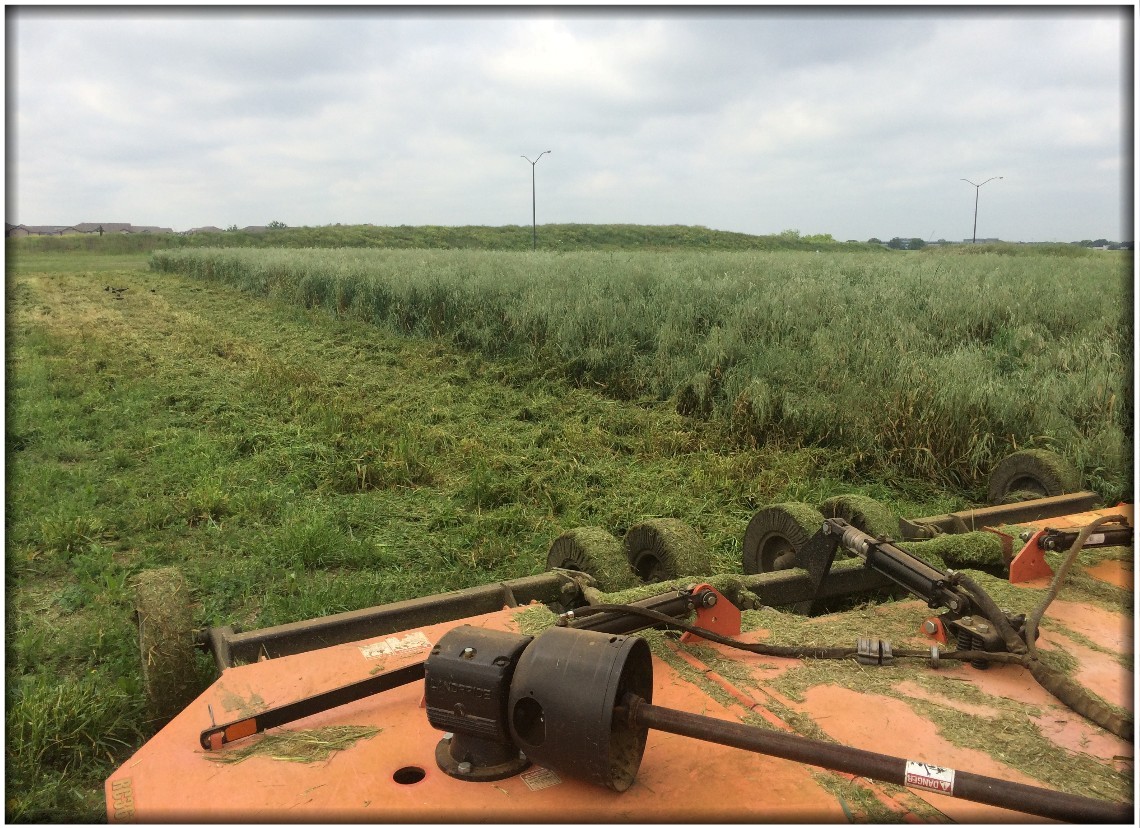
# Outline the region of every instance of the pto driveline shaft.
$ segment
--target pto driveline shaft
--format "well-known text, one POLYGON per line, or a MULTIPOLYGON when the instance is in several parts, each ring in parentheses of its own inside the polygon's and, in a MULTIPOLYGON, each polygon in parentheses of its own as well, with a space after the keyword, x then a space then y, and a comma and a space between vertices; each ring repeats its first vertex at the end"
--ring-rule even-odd
POLYGON ((1113 803, 961 771, 943 768, 868 751, 652 705, 629 693, 616 713, 627 715, 631 724, 865 777, 1049 818, 1076 823, 1133 823, 1133 806, 1113 803))

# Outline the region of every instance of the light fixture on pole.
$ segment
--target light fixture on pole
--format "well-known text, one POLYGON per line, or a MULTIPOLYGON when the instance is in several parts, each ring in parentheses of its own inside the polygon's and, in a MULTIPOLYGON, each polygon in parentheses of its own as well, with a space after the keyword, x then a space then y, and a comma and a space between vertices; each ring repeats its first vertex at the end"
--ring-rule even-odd
POLYGON ((973 236, 972 243, 976 243, 976 228, 977 220, 978 200, 980 192, 980 187, 992 180, 1004 178, 1002 176, 996 176, 988 179, 980 184, 976 184, 968 179, 964 178, 960 179, 976 187, 976 192, 974 221, 973 236))
POLYGON ((541 153, 533 162, 525 155, 521 156, 531 164, 532 168, 532 250, 536 250, 536 211, 535 188, 535 178, 534 167, 544 154, 552 153, 548 150, 541 153))

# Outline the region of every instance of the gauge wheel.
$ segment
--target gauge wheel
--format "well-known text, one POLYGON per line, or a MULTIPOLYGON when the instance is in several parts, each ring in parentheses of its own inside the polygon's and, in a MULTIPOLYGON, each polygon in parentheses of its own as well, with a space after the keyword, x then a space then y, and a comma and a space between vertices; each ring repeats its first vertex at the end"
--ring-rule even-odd
POLYGON ((898 532, 899 524, 897 519, 888 508, 872 498, 856 494, 846 494, 827 499, 820 505, 820 512, 826 518, 839 518, 858 529, 877 538, 885 536, 893 536, 898 532))
POLYGON ((680 520, 664 518, 649 520, 631 527, 624 537, 625 555, 634 573, 644 583, 657 583, 688 575, 712 575, 712 558, 706 543, 697 531, 680 520))
POLYGON ((1080 474, 1070 462, 1055 453, 1045 450, 1032 449, 1015 452, 999 462, 990 475, 988 491, 988 502, 995 505, 1028 499, 1034 497, 1050 497, 1080 490, 1080 474))
POLYGON ((742 561, 744 574, 757 574, 797 567, 797 555, 804 546, 822 527, 824 520, 822 512, 807 504, 793 502, 773 505, 760 510, 750 520, 744 537, 742 561))
POLYGON ((629 566, 621 543, 607 531, 598 527, 581 527, 567 531, 554 540, 549 550, 546 565, 547 570, 558 568, 584 572, 594 578, 602 591, 618 591, 637 586, 638 582, 629 566))
POLYGON ((159 728, 180 712, 196 697, 199 685, 194 638, 193 610, 185 578, 176 567, 145 570, 133 579, 135 594, 135 613, 140 651, 142 681, 150 721, 159 728))

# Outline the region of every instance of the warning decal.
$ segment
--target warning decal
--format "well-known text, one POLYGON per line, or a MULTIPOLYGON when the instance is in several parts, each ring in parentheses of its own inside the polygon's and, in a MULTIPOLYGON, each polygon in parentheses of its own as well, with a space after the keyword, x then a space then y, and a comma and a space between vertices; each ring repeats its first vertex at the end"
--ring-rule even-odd
POLYGON ((416 632, 407 635, 402 638, 390 637, 383 641, 359 648, 364 658, 379 658, 386 655, 430 648, 432 644, 422 632, 416 632))
POLYGON ((523 781, 531 791, 536 791, 559 784, 563 781, 554 771, 537 766, 520 775, 523 781))
POLYGON ((908 760, 906 764, 905 775, 905 785, 909 787, 926 789, 940 794, 953 795, 953 787, 955 770, 908 760))

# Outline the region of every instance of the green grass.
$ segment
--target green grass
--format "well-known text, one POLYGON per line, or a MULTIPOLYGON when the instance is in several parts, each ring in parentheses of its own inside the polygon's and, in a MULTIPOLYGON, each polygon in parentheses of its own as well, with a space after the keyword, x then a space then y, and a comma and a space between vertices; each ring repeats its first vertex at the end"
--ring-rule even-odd
POLYGON ((552 375, 623 401, 673 402, 682 414, 713 421, 723 438, 745 445, 821 448, 841 458, 853 475, 934 479, 981 494, 989 471, 1012 450, 1039 446, 1060 452, 1082 470, 1086 484, 1112 500, 1131 490, 1130 321, 1127 276, 1121 257, 931 253, 904 257, 884 252, 854 256, 838 252, 511 253, 476 251, 217 249, 155 251, 150 262, 155 272, 187 274, 408 335, 432 338, 500 360, 512 382, 552 375))
MULTIPOLYGON (((626 400, 598 394, 599 386, 436 339, 410 337, 387 326, 259 296, 216 282, 147 270, 141 253, 21 250, 7 270, 6 718, 6 818, 15 822, 104 820, 102 782, 148 735, 130 580, 139 571, 170 565, 182 567, 194 598, 195 624, 267 626, 540 572, 550 543, 568 528, 595 524, 618 536, 649 517, 676 517, 699 529, 713 552, 716 574, 739 573, 743 529, 758 506, 860 492, 907 516, 949 512, 969 505, 968 493, 905 473, 853 482, 850 458, 829 449, 764 442, 754 447, 728 443, 719 424, 678 415, 673 401, 647 394, 626 400), (128 288, 116 300, 108 286, 128 288)), ((517 256, 541 268, 558 259, 517 256)))
POLYGON ((678 416, 668 402, 618 402, 539 371, 513 378, 509 364, 367 324, 242 293, 234 288, 141 268, 101 270, 97 255, 47 253, 20 255, 7 274, 7 393, 6 612, 8 734, 6 814, 11 821, 100 821, 103 817, 102 782, 148 733, 129 580, 142 569, 180 565, 195 597, 195 623, 261 627, 539 572, 550 543, 567 528, 596 524, 617 535, 649 517, 677 517, 702 531, 722 572, 738 572, 742 532, 757 505, 780 500, 822 498, 854 489, 887 501, 902 514, 925 514, 963 507, 965 500, 917 480, 905 487, 852 487, 822 450, 732 449, 709 426, 678 416), (117 300, 106 286, 128 288, 117 300))

